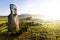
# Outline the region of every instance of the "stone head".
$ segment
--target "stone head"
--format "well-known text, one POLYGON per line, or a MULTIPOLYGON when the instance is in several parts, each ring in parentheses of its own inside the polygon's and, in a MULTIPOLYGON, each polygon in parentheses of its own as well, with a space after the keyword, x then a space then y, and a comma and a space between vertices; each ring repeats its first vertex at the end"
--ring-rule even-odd
POLYGON ((15 4, 10 4, 10 10, 11 10, 13 14, 15 14, 17 10, 17 8, 15 4))

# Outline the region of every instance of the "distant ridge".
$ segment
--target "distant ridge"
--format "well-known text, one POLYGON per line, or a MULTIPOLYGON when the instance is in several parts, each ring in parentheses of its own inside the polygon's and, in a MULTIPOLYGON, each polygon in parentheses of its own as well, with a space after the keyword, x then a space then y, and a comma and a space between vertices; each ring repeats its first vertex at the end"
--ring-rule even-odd
MULTIPOLYGON (((22 14, 17 16, 20 18, 24 18, 31 17, 33 16, 30 14, 22 14)), ((4 18, 9 16, 0 16, 0 17, 4 18)))
POLYGON ((21 17, 19 18, 23 18, 32 17, 32 15, 30 14, 22 14, 17 16, 21 17))
POLYGON ((0 18, 5 18, 9 16, 7 16, 0 16, 0 18))
MULTIPOLYGON (((26 14, 21 14, 17 16, 20 18, 29 18, 27 17, 35 18, 33 17, 38 18, 39 17, 40 18, 38 15, 26 14)), ((4 18, 9 16, 0 16, 0 17, 4 18)))
POLYGON ((0 16, 1 17, 9 17, 7 16, 0 16))

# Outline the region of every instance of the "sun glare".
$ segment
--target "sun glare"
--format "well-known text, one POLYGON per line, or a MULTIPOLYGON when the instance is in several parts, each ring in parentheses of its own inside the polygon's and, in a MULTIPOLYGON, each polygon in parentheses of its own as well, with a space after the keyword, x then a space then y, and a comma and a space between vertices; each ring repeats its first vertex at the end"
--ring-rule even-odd
MULTIPOLYGON (((46 20, 50 20, 48 21, 53 20, 59 20, 60 18, 60 0, 55 1, 57 0, 46 0, 48 1, 44 1, 40 3, 41 2, 36 3, 35 1, 35 3, 31 3, 21 7, 23 8, 23 11, 19 12, 20 13, 25 13, 37 15, 43 15, 45 16, 41 19, 46 20)), ((41 18, 41 17, 40 16, 40 18, 41 18)))
POLYGON ((50 15, 45 15, 45 17, 43 17, 43 20, 53 21, 54 20, 60 20, 60 16, 56 14, 48 14, 50 15))

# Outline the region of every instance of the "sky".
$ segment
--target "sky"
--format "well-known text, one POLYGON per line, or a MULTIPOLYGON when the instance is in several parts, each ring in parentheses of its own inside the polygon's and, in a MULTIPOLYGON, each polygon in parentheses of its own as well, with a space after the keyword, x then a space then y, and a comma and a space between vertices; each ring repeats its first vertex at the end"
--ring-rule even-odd
POLYGON ((43 19, 49 20, 53 19, 55 19, 53 20, 60 19, 60 0, 0 0, 0 15, 7 15, 7 17, 10 13, 9 5, 11 4, 15 4, 17 7, 18 11, 18 15, 21 14, 25 14, 25 13, 29 14, 42 15, 46 16, 47 17, 43 19))

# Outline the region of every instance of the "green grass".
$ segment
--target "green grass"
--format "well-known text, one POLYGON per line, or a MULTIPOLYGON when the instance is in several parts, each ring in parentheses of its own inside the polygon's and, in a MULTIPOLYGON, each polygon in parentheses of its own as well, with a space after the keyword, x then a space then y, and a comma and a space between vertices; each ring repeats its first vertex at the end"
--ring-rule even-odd
POLYGON ((0 19, 0 25, 2 24, 4 25, 0 26, 0 36, 0 40, 60 40, 60 27, 59 22, 54 21, 56 22, 47 23, 43 21, 40 20, 40 21, 35 20, 37 19, 27 20, 20 19, 20 25, 19 23, 20 27, 20 31, 17 31, 20 32, 21 30, 22 33, 17 36, 13 36, 16 35, 18 35, 16 33, 12 36, 9 35, 11 35, 8 31, 8 25, 4 23, 7 23, 8 22, 7 18, 3 18, 5 19, 0 19), (30 23, 31 23, 31 24, 30 25, 30 23), (37 24, 39 25, 36 25, 37 24))
POLYGON ((6 18, 1 18, 0 16, 0 24, 8 22, 8 19, 6 18))

